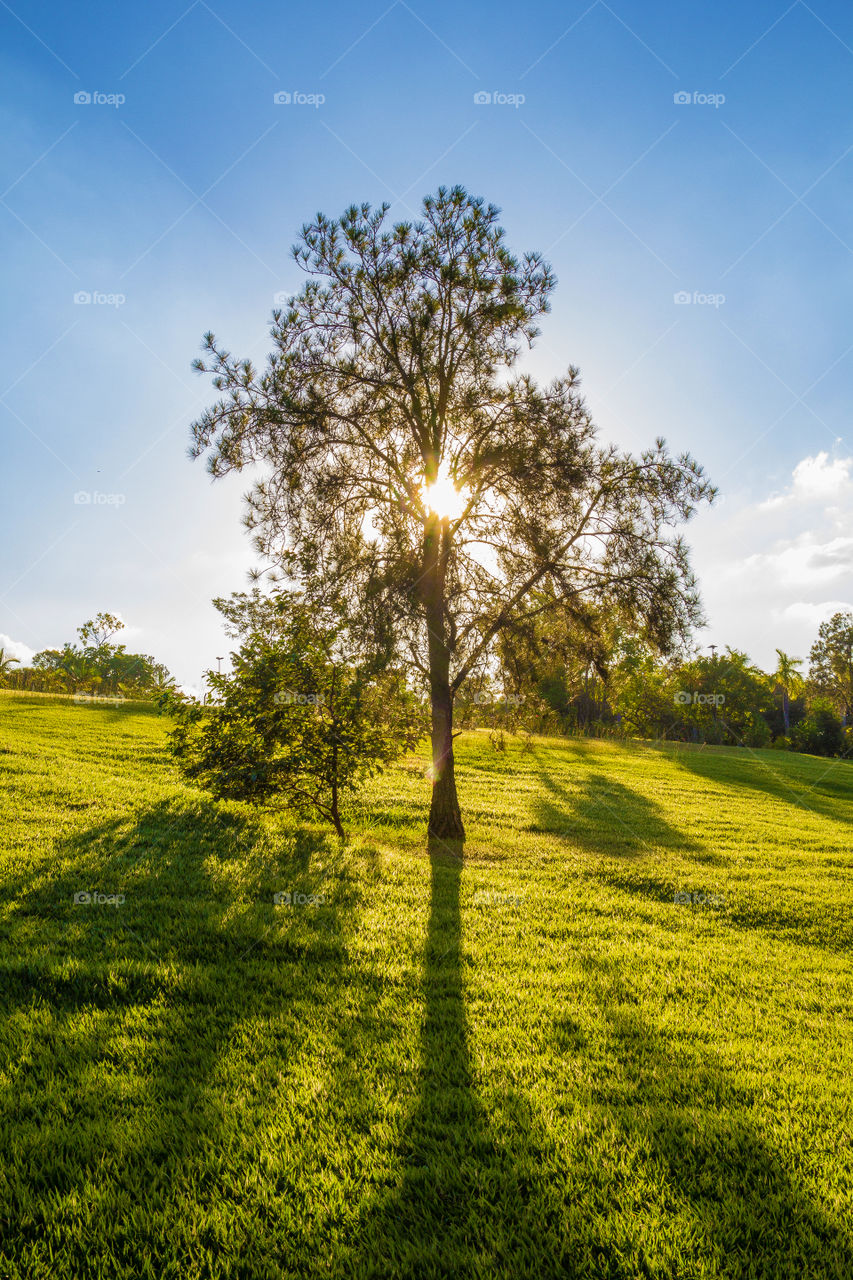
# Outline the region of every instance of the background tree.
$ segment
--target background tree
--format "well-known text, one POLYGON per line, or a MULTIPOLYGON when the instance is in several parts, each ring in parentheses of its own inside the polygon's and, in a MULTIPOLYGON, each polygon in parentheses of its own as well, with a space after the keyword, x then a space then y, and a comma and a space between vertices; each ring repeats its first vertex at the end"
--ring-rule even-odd
POLYGON ((90 648, 96 652, 103 652, 113 635, 124 629, 125 624, 118 616, 105 612, 99 612, 94 619, 87 620, 78 630, 78 635, 84 648, 90 648))
POLYGON ((573 369, 542 389, 528 375, 512 373, 523 346, 531 344, 556 281, 538 253, 517 259, 507 249, 496 209, 455 186, 424 199, 422 220, 387 226, 387 207, 352 206, 337 222, 320 215, 305 228, 293 254, 310 279, 284 310, 274 312, 273 352, 263 373, 219 346, 211 333, 196 368, 210 373, 222 397, 193 426, 195 456, 205 453, 215 478, 256 463, 265 470, 249 495, 247 521, 262 555, 318 603, 334 591, 347 599, 353 617, 370 610, 429 689, 434 785, 428 831, 439 838, 464 839, 453 762, 453 705, 462 683, 482 666, 502 632, 539 612, 584 600, 634 618, 640 630, 666 651, 700 616, 685 545, 673 528, 714 492, 690 455, 671 459, 661 439, 639 457, 599 445, 573 369))
POLYGON ((124 646, 110 643, 111 638, 125 626, 117 617, 108 613, 100 613, 77 629, 81 645, 66 643, 59 649, 44 649, 34 656, 32 666, 15 673, 14 686, 45 692, 84 693, 96 696, 138 696, 175 684, 166 667, 149 655, 128 653, 124 646))
POLYGON ((775 690, 781 691, 784 731, 786 738, 790 732, 790 703, 792 698, 796 698, 803 689, 804 681, 798 670, 803 661, 792 657, 777 647, 776 652, 778 660, 776 668, 771 678, 775 690))
POLYGON ((830 756, 845 754, 845 737, 843 728, 835 707, 831 700, 817 697, 813 702, 806 716, 792 730, 792 745, 796 750, 815 755, 830 756))
POLYGON ((343 838, 343 804, 366 778, 415 745, 423 731, 422 708, 404 687, 400 674, 376 659, 357 665, 348 659, 345 628, 338 622, 321 623, 299 600, 282 596, 267 610, 258 599, 241 596, 224 606, 236 626, 249 614, 265 613, 259 630, 253 626, 232 658, 231 674, 208 673, 214 700, 208 707, 166 691, 160 698, 161 707, 179 720, 170 742, 183 772, 219 797, 265 804, 283 801, 300 813, 325 818, 343 838))
POLYGON ((757 747, 769 745, 772 736, 768 719, 773 703, 766 674, 751 663, 745 652, 726 646, 722 653, 695 656, 689 661, 672 668, 673 708, 677 714, 676 723, 683 730, 679 736, 697 741, 757 747))
POLYGON ((820 625, 817 639, 810 652, 809 684, 814 692, 831 700, 846 724, 853 715, 853 614, 839 612, 820 625))
POLYGON ((11 671, 12 666, 16 665, 20 665, 19 660, 6 652, 4 648, 0 648, 0 681, 2 681, 6 674, 11 671))
MULTIPOLYGON (((498 641, 498 655, 505 685, 521 694, 529 707, 539 706, 547 716, 549 711, 561 727, 585 731, 612 723, 613 713, 608 698, 608 678, 616 659, 621 633, 616 619, 578 598, 559 607, 548 609, 517 625, 505 628, 498 641)), ((530 603, 535 605, 540 593, 533 592, 530 603)))

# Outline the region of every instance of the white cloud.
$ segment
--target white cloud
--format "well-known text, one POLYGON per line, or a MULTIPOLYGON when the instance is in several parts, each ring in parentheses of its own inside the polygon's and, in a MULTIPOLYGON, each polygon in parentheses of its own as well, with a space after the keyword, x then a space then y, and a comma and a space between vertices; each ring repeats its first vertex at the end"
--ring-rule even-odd
POLYGON ((202 701, 205 695, 206 691, 202 689, 197 684, 180 684, 178 687, 179 692, 197 701, 202 701))
POLYGON ((773 662, 776 647, 805 656, 815 639, 819 624, 835 612, 851 610, 853 599, 853 458, 832 458, 824 451, 802 458, 792 469, 788 485, 772 498, 731 492, 726 500, 701 513, 686 535, 694 547, 694 562, 700 581, 709 627, 699 638, 700 643, 728 644, 745 650, 764 667, 773 662))
POLYGON ((810 530, 770 551, 757 553, 732 566, 728 576, 751 578, 758 573, 776 581, 778 585, 786 587, 797 585, 822 585, 843 577, 853 571, 853 539, 839 536, 823 542, 817 540, 810 530))
POLYGON ((837 613, 850 612, 851 606, 849 602, 832 600, 819 602, 794 602, 781 611, 780 618, 789 619, 797 623, 806 622, 816 633, 820 624, 837 613))
POLYGON ((831 499, 841 499, 851 488, 851 469, 853 458, 837 458, 830 460, 829 455, 825 450, 804 458, 794 467, 791 486, 782 494, 772 496, 759 505, 759 510, 769 510, 794 503, 825 502, 831 499))
POLYGON ((30 665, 35 652, 23 643, 15 640, 0 632, 0 646, 4 651, 6 656, 11 656, 17 658, 22 665, 30 665))

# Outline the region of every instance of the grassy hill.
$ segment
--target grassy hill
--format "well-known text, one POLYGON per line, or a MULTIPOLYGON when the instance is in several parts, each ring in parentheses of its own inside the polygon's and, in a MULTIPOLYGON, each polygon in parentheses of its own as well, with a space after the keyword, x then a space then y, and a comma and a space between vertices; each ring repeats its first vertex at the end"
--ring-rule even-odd
POLYGON ((164 751, 166 725, 147 710, 0 693, 0 1275, 11 1279, 279 1277, 768 1277, 853 1277, 853 982, 853 764, 771 752, 546 739, 496 752, 478 732, 459 739, 459 787, 470 837, 464 862, 425 852, 426 759, 409 759, 373 786, 344 853, 324 830, 214 802, 180 782, 164 751))

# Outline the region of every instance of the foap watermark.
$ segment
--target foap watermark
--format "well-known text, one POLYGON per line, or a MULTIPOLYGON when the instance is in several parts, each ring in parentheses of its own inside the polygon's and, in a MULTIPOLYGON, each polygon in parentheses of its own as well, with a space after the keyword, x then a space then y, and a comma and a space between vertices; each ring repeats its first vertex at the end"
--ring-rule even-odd
POLYGON ((524 694, 503 694, 499 695, 478 691, 473 694, 471 701, 474 705, 494 707, 498 709, 520 708, 526 698, 524 694))
POLYGON ((713 106, 716 110, 727 101, 724 93, 707 93, 699 91, 676 91, 673 95, 673 102, 677 105, 694 105, 713 106))
POLYGON ((703 305, 718 308, 726 303, 726 295, 721 293, 705 293, 698 291, 679 291, 673 294, 673 300, 676 305, 703 305))
POLYGON ((718 707, 725 704, 725 695, 717 693, 703 693, 680 690, 673 695, 675 704, 681 706, 711 706, 718 707))
POLYGON ((98 91, 81 91, 74 92, 73 100, 75 105, 101 105, 111 106, 117 109, 125 103, 126 99, 125 95, 120 93, 105 93, 98 91))
POLYGON ((279 91, 273 94, 273 101, 275 105, 287 105, 312 106, 316 109, 325 103, 327 97, 322 93, 308 93, 300 91, 279 91))
POLYGON ((292 690, 279 690, 274 696, 274 702, 279 705, 304 707, 317 707, 325 704, 324 694, 314 693, 307 694, 292 690))
POLYGON ((474 93, 473 100, 475 105, 487 105, 510 106, 517 109, 526 102, 526 95, 522 93, 507 93, 499 91, 479 91, 474 93))
POLYGON ((122 698, 108 695, 75 693, 72 698, 72 702, 80 704, 108 704, 113 705, 120 704, 126 700, 122 698))
POLYGON ((273 905, 278 906, 324 906, 329 904, 327 898, 321 894, 307 894, 300 892, 280 891, 273 894, 273 905))
POLYGON ((687 891, 676 891, 674 894, 674 902, 678 905, 703 905, 713 907, 720 907, 725 905, 725 899, 718 895, 687 891))
POLYGON ((104 305, 118 308, 126 303, 126 296, 121 293, 108 293, 97 291, 80 290, 74 293, 73 300, 75 305, 104 305))
POLYGON ((124 904, 126 900, 126 895, 119 893, 108 893, 97 891, 76 891, 73 896, 73 905, 111 906, 116 908, 124 904))
POLYGON ((518 908, 526 902, 527 892, 514 892, 508 891, 476 890, 473 896, 472 904, 477 907, 493 909, 508 908, 518 908))
POLYGON ((74 505, 114 506, 120 508, 126 501, 126 495, 118 493, 109 494, 96 491, 79 491, 74 494, 74 505))

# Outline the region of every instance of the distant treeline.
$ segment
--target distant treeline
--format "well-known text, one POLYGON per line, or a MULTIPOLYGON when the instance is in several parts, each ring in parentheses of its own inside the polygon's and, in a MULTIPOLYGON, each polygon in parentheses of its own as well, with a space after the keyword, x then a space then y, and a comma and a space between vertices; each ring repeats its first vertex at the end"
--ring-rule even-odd
MULTIPOLYGON (((499 746, 505 732, 574 733, 790 749, 826 756, 853 755, 853 613, 838 613, 821 625, 807 663, 778 649, 775 670, 763 671, 743 652, 729 647, 709 653, 663 658, 634 637, 609 629, 602 618, 587 614, 541 616, 534 625, 502 639, 497 666, 470 678, 455 705, 455 728, 488 727, 499 746)), ((0 686, 25 691, 136 698, 176 689, 168 668, 148 655, 133 654, 111 641, 124 624, 109 613, 101 613, 78 629, 79 643, 36 653, 31 666, 22 666, 0 651, 0 686)))
POLYGON ((819 755, 842 756, 853 752, 853 614, 837 614, 821 625, 807 663, 778 649, 775 670, 763 671, 743 652, 727 647, 722 652, 663 660, 633 638, 617 635, 604 639, 607 630, 599 626, 580 633, 565 619, 545 623, 505 644, 498 679, 480 678, 457 706, 456 724, 489 726, 498 736, 504 730, 601 735, 624 735, 689 742, 792 749, 819 755))
POLYGON ((100 613, 77 629, 79 644, 66 643, 61 649, 48 649, 35 654, 31 666, 24 666, 0 650, 0 687, 29 692, 78 694, 109 697, 139 697, 173 688, 175 683, 167 668, 149 655, 128 653, 124 645, 112 643, 112 639, 125 626, 120 619, 108 613, 100 613))

